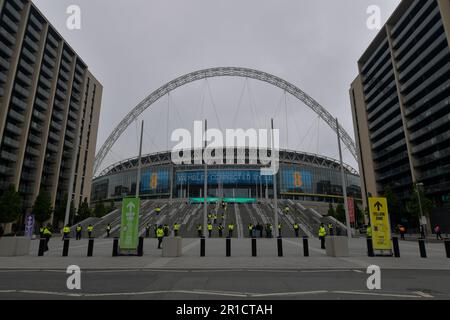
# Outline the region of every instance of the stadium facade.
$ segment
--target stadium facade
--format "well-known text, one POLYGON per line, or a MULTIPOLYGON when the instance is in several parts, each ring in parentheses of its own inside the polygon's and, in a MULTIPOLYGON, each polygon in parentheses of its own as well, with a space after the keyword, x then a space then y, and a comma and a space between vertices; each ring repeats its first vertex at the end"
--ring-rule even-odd
MULTIPOLYGON (((328 202, 343 202, 343 197, 340 165, 338 161, 322 156, 293 151, 280 150, 279 170, 276 176, 278 198, 328 202)), ((175 165, 171 162, 171 152, 162 152, 143 156, 142 161, 140 189, 140 196, 145 199, 160 198, 187 198, 193 199, 203 198, 204 174, 204 166, 192 164, 175 165)), ((244 200, 253 199, 268 199, 273 197, 273 176, 265 176, 261 174, 262 165, 250 156, 248 149, 235 149, 235 157, 241 154, 244 161, 234 164, 208 165, 208 197, 227 198, 244 200)), ((91 202, 120 201, 124 196, 135 196, 138 165, 138 158, 132 158, 110 166, 93 180, 91 202)), ((345 165, 346 182, 348 195, 358 201, 361 200, 360 178, 357 172, 349 166, 345 165)))

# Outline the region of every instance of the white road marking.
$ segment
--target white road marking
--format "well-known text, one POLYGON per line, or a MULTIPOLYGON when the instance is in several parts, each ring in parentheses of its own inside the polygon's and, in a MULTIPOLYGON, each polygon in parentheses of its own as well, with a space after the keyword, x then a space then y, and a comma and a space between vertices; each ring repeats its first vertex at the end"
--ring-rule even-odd
POLYGON ((435 297, 430 294, 420 291, 415 291, 412 293, 414 293, 422 297, 427 298, 433 298, 435 297))
POLYGON ((295 292, 278 293, 258 294, 254 294, 250 296, 252 297, 264 297, 283 296, 287 296, 308 295, 312 295, 328 293, 330 291, 324 290, 317 290, 319 291, 315 291, 295 292))

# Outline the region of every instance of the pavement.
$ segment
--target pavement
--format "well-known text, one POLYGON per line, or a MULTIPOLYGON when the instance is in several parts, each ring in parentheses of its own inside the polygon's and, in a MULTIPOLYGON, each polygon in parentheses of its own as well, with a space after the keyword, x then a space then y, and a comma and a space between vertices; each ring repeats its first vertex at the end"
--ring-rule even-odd
POLYGON ((257 239, 258 257, 251 257, 251 241, 247 239, 232 239, 231 257, 225 257, 225 239, 206 239, 206 257, 200 257, 200 240, 195 238, 183 239, 183 256, 176 258, 162 258, 156 239, 144 239, 144 257, 130 256, 112 257, 112 239, 95 239, 94 257, 87 257, 87 240, 76 241, 72 240, 68 257, 62 257, 62 240, 54 238, 50 243, 50 251, 43 257, 38 257, 38 240, 31 241, 30 255, 21 257, 0 257, 0 299, 187 299, 191 300, 202 299, 420 299, 450 299, 450 259, 446 258, 444 243, 426 243, 428 258, 420 258, 418 243, 410 241, 400 241, 401 257, 367 257, 365 238, 351 239, 349 243, 350 256, 340 258, 328 257, 317 239, 310 239, 310 257, 303 257, 302 239, 290 238, 283 239, 283 257, 277 257, 276 239, 257 239), (82 290, 69 291, 66 286, 67 275, 66 270, 69 265, 78 265, 82 272, 82 290), (366 268, 371 265, 380 266, 382 279, 382 290, 368 290, 366 284, 368 276, 366 268))

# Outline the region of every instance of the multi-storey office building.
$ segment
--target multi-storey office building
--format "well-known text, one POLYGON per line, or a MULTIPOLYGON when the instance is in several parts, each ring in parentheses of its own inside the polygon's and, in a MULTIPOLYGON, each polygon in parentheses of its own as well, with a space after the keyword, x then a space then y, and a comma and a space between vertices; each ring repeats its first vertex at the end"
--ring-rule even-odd
POLYGON ((389 185, 402 201, 411 197, 411 191, 415 183, 422 183, 426 193, 438 204, 447 201, 450 188, 450 0, 403 0, 358 62, 359 74, 351 86, 350 94, 356 139, 359 150, 359 164, 364 194, 380 195, 389 185))
POLYGON ((15 185, 24 199, 24 209, 30 209, 40 190, 45 190, 51 195, 53 206, 66 199, 68 193, 70 177, 74 175, 73 184, 73 196, 75 207, 84 198, 90 199, 93 165, 102 92, 102 86, 92 75, 82 60, 29 0, 0 0, 0 193, 11 184, 15 185))

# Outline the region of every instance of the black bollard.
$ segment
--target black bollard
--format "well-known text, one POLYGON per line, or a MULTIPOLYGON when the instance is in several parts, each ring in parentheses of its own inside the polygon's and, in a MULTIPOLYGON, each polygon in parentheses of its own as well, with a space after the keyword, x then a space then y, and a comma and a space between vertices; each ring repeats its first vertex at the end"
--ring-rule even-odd
POLYGON ((426 252, 425 241, 423 239, 419 239, 419 246, 420 254, 421 258, 427 258, 426 252))
POLYGON ((303 237, 303 251, 304 257, 308 257, 309 255, 309 248, 308 237, 304 236, 306 237, 303 237))
POLYGON ((201 240, 200 251, 200 255, 201 257, 205 257, 205 250, 206 252, 205 248, 206 246, 205 242, 205 238, 203 237, 199 240, 201 240))
POLYGON ((277 239, 277 240, 278 256, 281 257, 283 256, 282 238, 281 237, 277 239))
POLYGON ((114 257, 118 256, 119 239, 118 238, 114 238, 113 243, 112 256, 114 257))
POLYGON ((368 257, 374 257, 374 253, 373 246, 372 238, 368 238, 366 239, 367 243, 368 257))
POLYGON ((226 255, 227 257, 231 257, 231 238, 226 238, 226 255))
POLYGON ((137 251, 137 255, 140 257, 144 256, 143 255, 144 239, 143 237, 139 237, 139 242, 137 251))
POLYGON ((88 244, 88 250, 87 255, 88 257, 92 257, 93 255, 94 243, 94 239, 92 238, 90 238, 88 244))
POLYGON ((64 242, 62 255, 63 257, 67 257, 68 256, 69 248, 70 240, 68 239, 64 239, 64 242))
POLYGON ((257 242, 256 238, 252 238, 252 257, 256 257, 257 255, 257 242))
POLYGON ((444 242, 446 253, 447 258, 450 258, 450 240, 445 240, 444 242))
POLYGON ((393 237, 392 240, 393 240, 394 256, 394 257, 399 258, 400 256, 399 242, 398 237, 393 237))
POLYGON ((46 240, 45 238, 41 238, 39 242, 39 245, 38 256, 44 256, 44 253, 46 244, 46 240))

